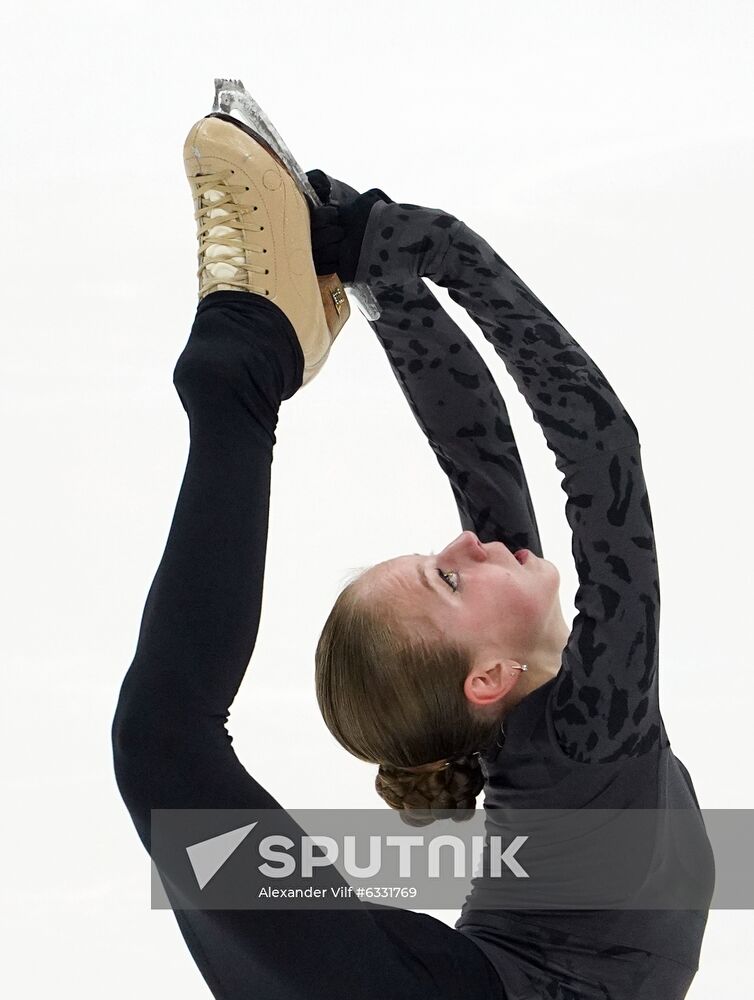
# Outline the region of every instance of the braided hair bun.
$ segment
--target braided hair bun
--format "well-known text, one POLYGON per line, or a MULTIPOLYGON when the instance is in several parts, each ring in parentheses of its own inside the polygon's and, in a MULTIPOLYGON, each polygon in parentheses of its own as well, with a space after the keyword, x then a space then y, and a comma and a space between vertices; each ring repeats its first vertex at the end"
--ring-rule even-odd
POLYGON ((388 764, 380 764, 375 783, 376 791, 391 808, 401 811, 401 820, 412 826, 425 826, 437 819, 448 818, 458 822, 473 818, 477 797, 483 788, 485 781, 478 755, 474 754, 451 759, 439 767, 417 770, 398 767, 388 764))

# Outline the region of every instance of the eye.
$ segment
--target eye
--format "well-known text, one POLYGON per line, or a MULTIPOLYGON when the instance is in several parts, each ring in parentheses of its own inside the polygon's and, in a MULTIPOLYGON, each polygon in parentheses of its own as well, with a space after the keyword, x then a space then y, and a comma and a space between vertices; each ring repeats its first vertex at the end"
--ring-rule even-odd
POLYGON ((455 593, 458 589, 458 585, 459 577, 457 572, 453 571, 444 571, 438 568, 437 572, 441 577, 451 588, 455 593))

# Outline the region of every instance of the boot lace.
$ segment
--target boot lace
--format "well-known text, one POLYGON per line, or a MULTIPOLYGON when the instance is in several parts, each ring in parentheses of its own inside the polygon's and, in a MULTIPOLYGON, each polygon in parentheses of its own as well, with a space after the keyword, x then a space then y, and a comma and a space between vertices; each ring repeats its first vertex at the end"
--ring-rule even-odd
MULTIPOLYGON (((220 285, 229 285, 244 290, 252 289, 252 274, 267 275, 270 269, 247 261, 247 252, 265 254, 266 248, 247 241, 247 232, 263 232, 264 227, 253 224, 244 217, 257 211, 257 207, 235 204, 234 194, 249 190, 245 185, 232 183, 229 176, 236 172, 230 168, 210 174, 199 174, 192 178, 192 184, 199 207, 194 214, 197 225, 200 266, 197 273, 203 295, 220 285)), ((257 290, 262 294, 269 294, 262 281, 257 290)))

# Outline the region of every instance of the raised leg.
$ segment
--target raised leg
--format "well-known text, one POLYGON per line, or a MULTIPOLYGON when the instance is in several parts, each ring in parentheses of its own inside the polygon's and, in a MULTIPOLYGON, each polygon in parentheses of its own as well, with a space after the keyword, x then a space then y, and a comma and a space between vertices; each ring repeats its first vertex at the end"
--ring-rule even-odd
MULTIPOLYGON (((218 290, 202 300, 187 344, 175 367, 174 382, 189 418, 191 447, 165 550, 148 594, 134 657, 123 682, 112 728, 115 774, 120 790, 144 846, 152 849, 151 809, 275 809, 274 829, 264 831, 298 840, 304 832, 238 760, 225 724, 255 644, 259 621, 266 553, 272 456, 280 402, 300 387, 304 361, 292 327, 278 306, 250 293, 218 290)), ((271 1000, 382 1000, 387 996, 419 1000, 501 997, 500 980, 479 948, 464 934, 427 915, 355 901, 351 908, 334 910, 176 910, 176 917, 192 956, 214 995, 223 1000, 246 1000, 252 995, 271 1000)), ((308 885, 326 890, 347 885, 334 867, 317 869, 308 885)), ((172 900, 170 875, 154 857, 172 900)), ((316 779, 316 762, 303 761, 316 779)))

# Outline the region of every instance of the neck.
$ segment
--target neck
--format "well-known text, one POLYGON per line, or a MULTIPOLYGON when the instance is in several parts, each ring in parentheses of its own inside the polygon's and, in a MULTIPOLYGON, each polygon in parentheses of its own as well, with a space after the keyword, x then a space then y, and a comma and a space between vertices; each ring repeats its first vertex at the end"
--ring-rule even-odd
POLYGON ((536 641, 521 662, 527 665, 527 671, 521 673, 519 680, 506 698, 508 710, 513 708, 530 693, 543 685, 556 676, 560 668, 563 650, 568 640, 571 631, 564 619, 559 601, 556 601, 550 618, 538 636, 536 641))

